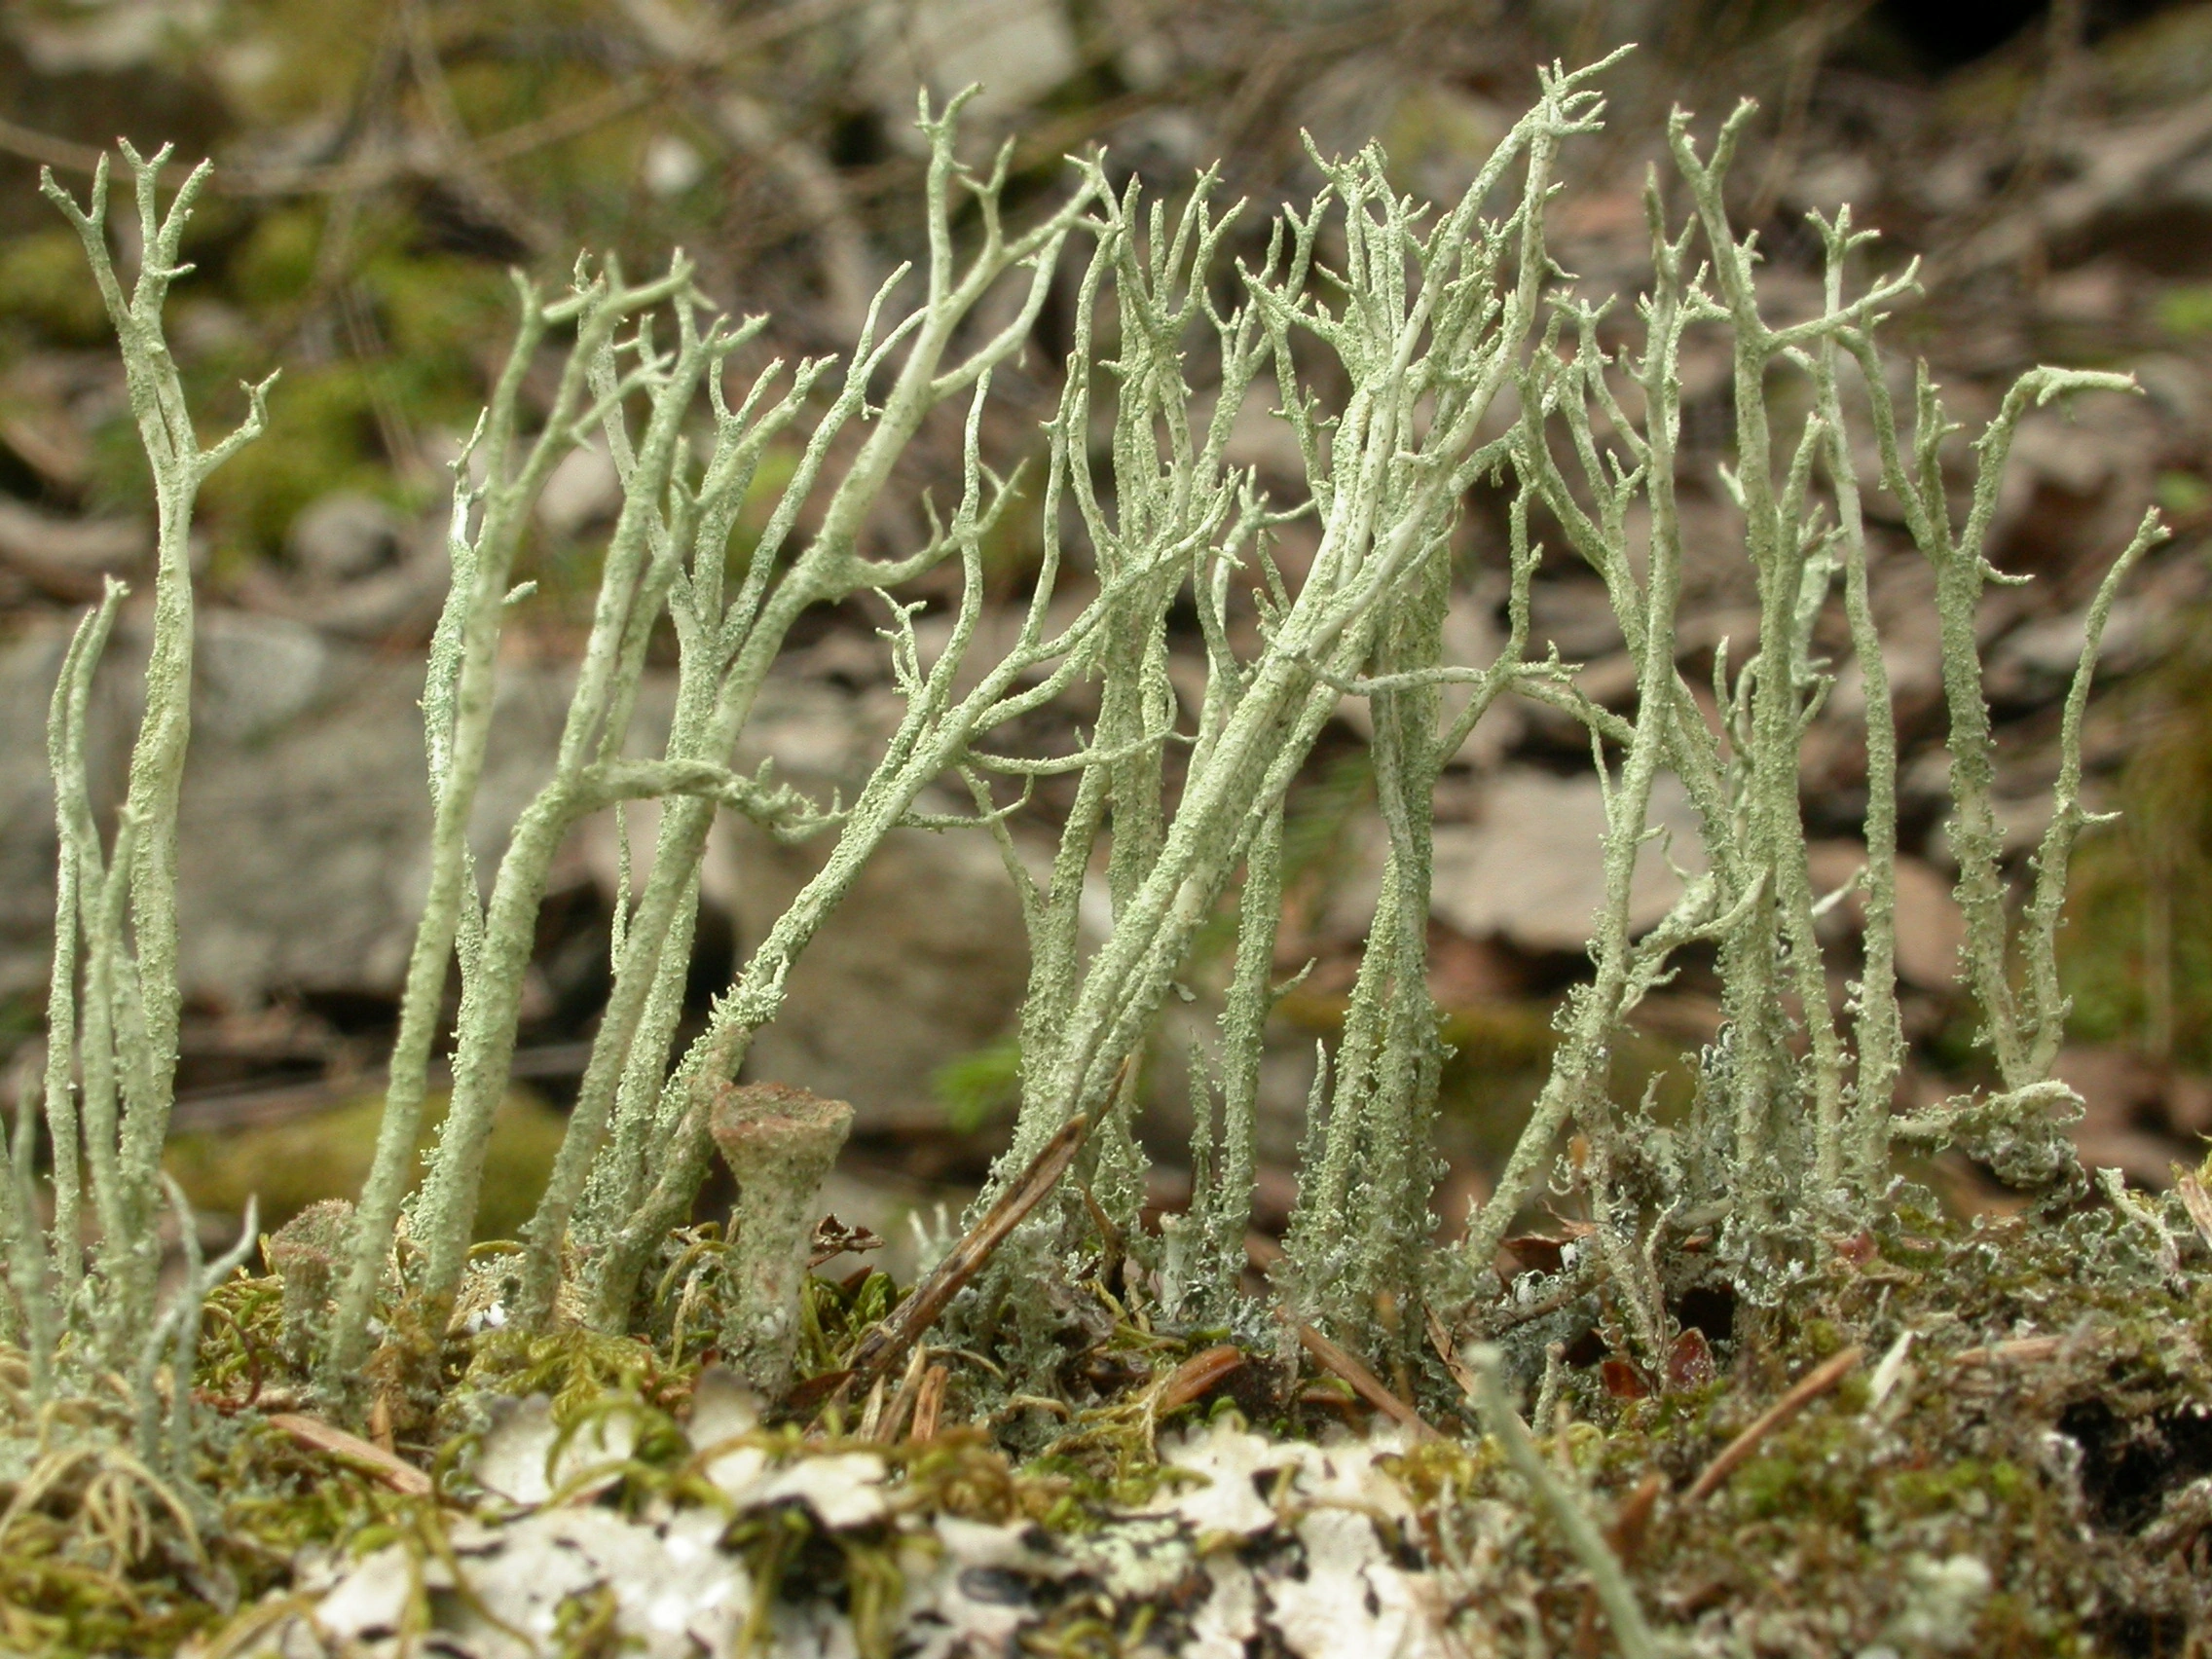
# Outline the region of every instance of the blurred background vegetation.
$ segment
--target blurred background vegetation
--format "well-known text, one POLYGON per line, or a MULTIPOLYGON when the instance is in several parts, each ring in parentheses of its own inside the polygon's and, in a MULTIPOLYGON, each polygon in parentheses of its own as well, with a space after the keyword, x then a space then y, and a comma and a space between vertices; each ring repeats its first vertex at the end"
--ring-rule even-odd
MULTIPOLYGON (((1595 289, 1633 285, 1644 252, 1640 189, 1671 106, 1716 118, 1741 95, 1762 103, 1734 206, 1762 236, 1783 309, 1818 277, 1804 212, 1851 200, 1889 261, 1924 257, 1927 297, 1898 327, 1971 413, 2035 360, 2134 370, 2147 394, 2030 423, 1995 545, 2033 585, 1992 593, 1984 633, 2019 845, 2032 840, 2085 592, 2149 495, 2179 526, 2117 618, 2088 741, 2098 798, 2127 816, 2085 845, 2065 945, 2077 1017, 2064 1070, 2089 1100, 2083 1154, 2156 1185, 2212 1124, 2212 650, 2203 628, 2212 497, 2212 5, 2085 0, 1968 8, 1840 0, 13 0, 0 7, 0 988, 18 1040, 36 1030, 46 830, 36 733, 55 631, 107 572, 143 568, 149 497, 106 327, 72 234, 35 193, 41 165, 77 188, 115 135, 217 163, 170 330, 205 424, 236 415, 239 379, 282 366, 271 433, 213 477, 203 498, 203 599, 236 646, 203 706, 230 758, 198 759, 207 844, 249 818, 276 838, 254 894, 205 886, 223 947, 194 982, 179 1159, 212 1210, 287 1169, 283 1210, 350 1184, 307 1122, 351 1137, 392 1013, 389 932, 407 925, 410 795, 367 758, 318 775, 286 743, 340 749, 344 707, 391 711, 436 611, 447 470, 505 347, 515 270, 558 283, 581 247, 648 268, 682 246, 718 303, 774 315, 763 351, 840 350, 878 282, 917 249, 915 93, 981 82, 973 141, 1014 144, 1014 212, 1052 187, 1064 154, 1105 145, 1114 170, 1172 199, 1214 163, 1255 227, 1316 185, 1301 134, 1336 151, 1381 139, 1409 192, 1455 194, 1530 93, 1533 64, 1641 43, 1615 77, 1607 133, 1574 151, 1556 226, 1559 259, 1595 289), (252 792, 279 773, 294 792, 276 818, 252 792), (315 882, 342 866, 356 885, 324 897, 315 882)), ((1440 872, 1433 973, 1457 1054, 1448 1080, 1449 1226, 1544 1069, 1551 1010, 1580 961, 1571 838, 1541 834, 1590 782, 1578 738, 1527 714, 1485 724, 1439 807, 1461 873, 1440 872)), ((769 1061, 853 1088, 895 1071, 913 1098, 864 1100, 851 1204, 912 1203, 975 1178, 1012 1091, 1007 1027, 1020 974, 973 939, 891 928, 911 973, 829 942, 819 1001, 909 1009, 931 1034, 869 1068, 801 1006, 769 1061)), ((1296 797, 1285 966, 1315 965, 1280 1018, 1277 1120, 1262 1211, 1280 1219, 1312 1038, 1331 1030, 1373 889, 1362 728, 1349 710, 1296 797)), ((1979 1062, 1949 982, 1940 703, 1916 567, 1893 536, 1876 580, 1896 628, 1906 790, 1912 1090, 1939 1096, 1979 1062)), ((545 927, 510 1184, 523 1186, 603 993, 609 857, 587 840, 545 927)), ((558 664, 589 595, 613 477, 588 456, 558 475, 535 525, 517 672, 558 664)), ((859 612, 810 624, 786 723, 808 755, 860 741, 882 668, 859 612)), ((1861 796, 1849 672, 1807 746, 1808 822, 1846 874, 1861 796)), ((1690 675, 1747 623, 1718 491, 1691 515, 1690 675)), ((1605 697, 1619 647, 1596 586, 1556 562, 1539 587, 1538 621, 1605 697)), ((1644 1045, 1620 1056, 1625 1090, 1712 1035, 1712 1003, 1694 971, 1646 1012, 1644 1045)), ((1063 313, 1049 311, 1024 374, 1008 376, 997 442, 1019 454, 1051 395, 1063 313)), ((1692 352, 1685 441, 1708 473, 1727 457, 1725 365, 1692 352)), ((1461 556, 1470 616, 1495 610, 1499 502, 1473 498, 1461 556)), ((748 935, 745 900, 714 894, 724 921, 700 969, 703 997, 748 935)), ((1007 593, 1020 590, 1031 547, 993 550, 1007 593)), ((1963 1165, 1944 1176, 1965 1202, 2002 1201, 1963 1165)), ((910 464, 916 495, 947 454, 925 440, 910 464)), ((1154 1127, 1175 1162, 1171 1077, 1154 1127)))

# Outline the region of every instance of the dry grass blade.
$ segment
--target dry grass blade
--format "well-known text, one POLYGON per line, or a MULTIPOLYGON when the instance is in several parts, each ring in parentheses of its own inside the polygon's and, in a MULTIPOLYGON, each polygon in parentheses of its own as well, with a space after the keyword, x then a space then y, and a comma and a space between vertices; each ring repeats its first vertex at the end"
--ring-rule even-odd
POLYGON ((1386 1387, 1362 1362, 1308 1324, 1298 1325, 1299 1340, 1316 1363, 1350 1385, 1367 1403, 1423 1438, 1437 1438, 1437 1431, 1425 1422, 1414 1408, 1386 1387))
POLYGON ((879 1376, 869 1391, 858 1431, 859 1438, 869 1440, 881 1439, 880 1429, 886 1402, 887 1379, 879 1376))
POLYGON ((2067 1340, 2055 1334, 2008 1340, 1992 1346, 1960 1350, 1954 1357, 1955 1364, 1963 1365, 2009 1363, 2031 1363, 2052 1357, 2061 1349, 2067 1340))
POLYGON ((407 1495, 429 1495, 433 1487, 428 1475, 376 1445, 314 1418, 300 1414, 272 1414, 268 1421, 302 1445, 326 1454, 366 1472, 393 1490, 407 1495))
POLYGON ((1468 1398, 1473 1398, 1477 1386, 1475 1374, 1456 1350, 1449 1333, 1432 1309, 1426 1311, 1426 1330, 1432 1347, 1456 1384, 1468 1398))
POLYGON ((900 1439, 903 1426, 909 1413, 917 1404, 928 1361, 929 1348, 918 1345, 912 1351, 901 1382, 876 1426, 874 1437, 880 1443, 895 1443, 900 1439))
POLYGON ((1687 1493, 1687 1501, 1698 1502, 1719 1488, 1740 1465, 1751 1457, 1761 1443, 1848 1375, 1863 1358, 1863 1349, 1855 1345, 1840 1351, 1806 1375, 1722 1450, 1704 1470, 1687 1493))
POLYGON ((933 1440, 938 1433, 943 1399, 949 1377, 948 1369, 940 1364, 933 1364, 928 1369, 921 1382, 915 1404, 910 1438, 916 1441, 933 1440))
POLYGON ((850 1382, 865 1382, 888 1370, 989 1260, 994 1252, 1055 1185, 1074 1159, 1088 1126, 1088 1118, 1078 1114, 1050 1139, 1014 1183, 899 1307, 863 1340, 852 1358, 850 1382))
POLYGON ((2212 1195, 2208 1195, 2202 1183, 2196 1174, 2177 1166, 2175 1170, 2175 1189, 2198 1233, 2208 1246, 2212 1248, 2212 1195))

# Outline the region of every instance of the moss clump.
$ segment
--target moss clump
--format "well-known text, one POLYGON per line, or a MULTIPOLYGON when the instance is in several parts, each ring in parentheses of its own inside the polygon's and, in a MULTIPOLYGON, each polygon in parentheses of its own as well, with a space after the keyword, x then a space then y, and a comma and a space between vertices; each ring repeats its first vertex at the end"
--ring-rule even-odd
MULTIPOLYGON (((1709 1378, 1626 1398, 1610 1391, 1598 1354, 1565 1368, 1562 1417, 1544 1436, 1603 1521, 1654 1627, 1806 1656, 1889 1644, 1899 1652, 2141 1652, 2140 1634, 2189 1630, 2197 1595, 2188 1564, 2212 1533, 2196 1486, 2212 1472, 2212 1294, 2199 1281, 2212 1248, 2189 1244, 2184 1277, 2169 1275, 2138 1229, 2098 1209, 1976 1225, 1906 1208, 1894 1225, 1831 1240, 1783 1308, 1739 1303, 1709 1378), (1864 1362, 1777 1429, 1708 1496, 1691 1495, 1699 1475, 1804 1373, 1852 1346, 1864 1362)), ((1196 1479, 1162 1461, 1163 1426, 1235 1417, 1235 1394, 1279 1437, 1332 1433, 1299 1399, 1313 1387, 1257 1354, 1169 1414, 1159 1409, 1164 1383, 1217 1332, 1165 1336, 1100 1292, 1093 1344, 1069 1353, 1051 1398, 1007 1397, 982 1357, 936 1350, 962 1379, 945 1395, 946 1429, 926 1440, 858 1437, 858 1407, 823 1396, 744 1436, 773 1466, 860 1451, 884 1460, 893 1523, 838 1530, 794 1507, 750 1515, 722 1537, 759 1586, 845 1609, 864 1652, 886 1652, 915 1560, 902 1553, 897 1517, 1041 1524, 1054 1536, 1116 1535, 1131 1506, 1157 1510, 1196 1479)), ((562 1435, 621 1416, 628 1451, 592 1501, 633 1515, 716 1500, 684 1432, 714 1318, 645 1338, 486 1329, 452 1346, 443 1398, 475 1405, 397 1437, 400 1457, 446 1483, 432 1498, 407 1498, 271 1426, 305 1382, 283 1353, 280 1285, 240 1273, 211 1296, 194 1384, 213 1413, 198 1470, 219 1506, 198 1529, 199 1549, 236 1583, 240 1632, 320 1549, 434 1548, 463 1501, 454 1485, 493 1396, 546 1395, 562 1435)), ((181 1518, 142 1487, 143 1544, 119 1555, 97 1528, 86 1486, 63 1485, 13 1525, 0 1602, 9 1637, 55 1652, 166 1652, 218 1619, 194 1588, 204 1566, 181 1518)), ((1413 1502, 1391 1548, 1420 1571, 1472 1571, 1469 1605, 1527 1604, 1552 1651, 1570 1651, 1589 1622, 1581 1567, 1522 1496, 1493 1444, 1439 1435, 1383 1461, 1413 1502)), ((887 1274, 809 1279, 802 1369, 831 1382, 853 1343, 903 1296, 887 1274)), ((1073 1581, 1036 1605, 1031 1641, 1125 1642, 1138 1620, 1174 1632, 1180 1613, 1073 1581)), ((697 1233, 669 1240, 671 1265, 711 1263, 719 1238, 697 1233)), ((708 1314, 720 1291, 707 1272, 698 1293, 708 1314)), ((1424 1397, 1431 1421, 1448 1422, 1445 1399, 1424 1397)))

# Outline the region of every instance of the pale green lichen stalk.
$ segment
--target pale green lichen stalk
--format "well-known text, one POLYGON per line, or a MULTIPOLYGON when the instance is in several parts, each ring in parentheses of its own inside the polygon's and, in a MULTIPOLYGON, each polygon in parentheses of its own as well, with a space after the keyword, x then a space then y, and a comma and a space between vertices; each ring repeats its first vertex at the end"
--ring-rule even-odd
POLYGON ((202 1261, 190 1209, 159 1165, 173 1097, 180 998, 176 971, 176 817, 190 724, 193 631, 190 519, 199 489, 210 473, 264 427, 268 383, 248 387, 246 419, 213 446, 201 445, 164 332, 162 311, 170 283, 191 268, 178 262, 182 233, 210 170, 204 164, 183 182, 164 214, 156 193, 168 149, 145 160, 125 144, 138 208, 139 271, 127 293, 106 247, 108 166, 101 161, 83 207, 46 174, 41 188, 76 228, 122 350, 130 407, 153 476, 158 527, 150 648, 141 714, 112 842, 102 847, 87 761, 92 684, 128 590, 112 578, 68 644, 50 709, 47 746, 60 851, 44 1074, 20 1092, 4 1221, 17 1330, 28 1342, 34 1409, 61 1390, 87 1392, 100 1377, 127 1376, 135 1410, 139 1462, 190 1493, 191 1375, 204 1292, 251 1248, 252 1215, 238 1245, 211 1266, 202 1261), (32 1117, 42 1106, 53 1158, 53 1228, 40 1239, 31 1186, 32 1117), (186 1273, 161 1307, 159 1223, 166 1206, 174 1211, 185 1238, 186 1273), (87 1269, 82 1205, 89 1187, 95 1241, 87 1269))

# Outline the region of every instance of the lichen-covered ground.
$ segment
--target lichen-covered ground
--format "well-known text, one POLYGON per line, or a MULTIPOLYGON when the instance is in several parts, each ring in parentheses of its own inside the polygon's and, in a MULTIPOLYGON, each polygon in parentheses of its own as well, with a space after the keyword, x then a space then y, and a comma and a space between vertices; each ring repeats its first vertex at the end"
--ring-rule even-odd
MULTIPOLYGON (((197 1388, 208 1424, 200 1507, 129 1458, 128 1423, 95 1403, 66 1409, 7 1449, 0 1524, 0 1641, 35 1653, 354 1654, 1220 1655, 1605 1654, 1618 1650, 1579 1563, 1463 1406, 1440 1353, 1407 1369, 1420 1421, 1372 1420, 1345 1380, 1277 1351, 1224 1353, 1221 1333, 1168 1333, 1115 1304, 1111 1336, 1070 1354, 1054 1396, 1011 1394, 987 1356, 932 1348, 949 1382, 916 1426, 911 1389, 804 1414, 762 1412, 693 1335, 630 1341, 567 1334, 525 1344, 494 1328, 453 1344, 443 1412, 417 1422, 386 1401, 354 1442, 309 1416, 279 1353, 276 1280, 240 1276, 217 1295, 197 1388)), ((1625 1567, 1662 1652, 1721 1655, 2195 1654, 2212 1633, 2212 1249, 2170 1214, 2084 1205, 2063 1215, 1956 1224, 1909 1214, 1870 1235, 1814 1238, 1763 1266, 1772 1307, 1731 1293, 1716 1272, 1676 1298, 1682 1333, 1662 1369, 1614 1347, 1604 1290, 1561 1300, 1581 1281, 1530 1272, 1467 1320, 1533 1382, 1555 1348, 1542 1443, 1625 1567), (1581 1339, 1556 1340, 1580 1308, 1581 1339)), ((813 1356, 831 1362, 892 1300, 880 1273, 812 1285, 813 1356)))

